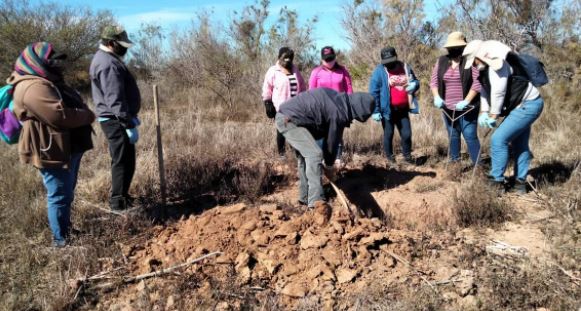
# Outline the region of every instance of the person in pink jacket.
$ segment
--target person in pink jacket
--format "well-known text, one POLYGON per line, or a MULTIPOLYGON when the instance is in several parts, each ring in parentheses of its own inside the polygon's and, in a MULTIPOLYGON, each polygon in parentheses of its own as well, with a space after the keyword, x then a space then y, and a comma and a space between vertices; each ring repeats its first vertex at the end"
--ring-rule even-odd
POLYGON ((353 93, 351 76, 345 67, 339 64, 336 60, 336 54, 333 48, 328 45, 321 50, 321 65, 313 69, 309 81, 309 89, 321 88, 323 87, 332 89, 338 92, 344 92, 351 95, 353 93))
MULTIPOLYGON (((324 46, 321 51, 321 65, 313 69, 310 76, 309 83, 309 89, 324 88, 328 88, 339 92, 343 92, 349 94, 353 93, 351 77, 347 69, 336 61, 336 54, 332 46, 324 46)), ((341 161, 343 145, 343 141, 341 141, 338 146, 337 154, 335 162, 335 166, 342 166, 342 161, 341 161)), ((324 144, 323 139, 317 143, 323 148, 324 144)))
MULTIPOLYGON (((277 63, 269 68, 266 73, 262 89, 262 98, 265 106, 267 118, 274 118, 282 103, 302 92, 306 91, 306 85, 303 78, 298 69, 293 63, 294 55, 294 51, 286 46, 279 49, 277 63)), ((278 153, 281 158, 285 158, 285 139, 283 135, 277 131, 277 149, 278 153)))

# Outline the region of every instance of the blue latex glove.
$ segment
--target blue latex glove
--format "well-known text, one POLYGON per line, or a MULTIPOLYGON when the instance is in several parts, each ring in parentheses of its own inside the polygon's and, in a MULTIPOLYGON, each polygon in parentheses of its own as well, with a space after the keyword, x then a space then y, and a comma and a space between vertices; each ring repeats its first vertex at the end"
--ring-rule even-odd
POLYGON ((440 109, 441 108, 444 106, 444 101, 440 96, 436 96, 435 98, 434 96, 434 105, 435 107, 440 109))
POLYGON ((486 121, 488 117, 488 114, 486 113, 481 113, 478 118, 478 122, 479 126, 484 127, 486 127, 486 121))
POLYGON ((407 87, 405 89, 408 94, 412 94, 415 90, 417 85, 417 82, 415 81, 408 83, 407 87))
POLYGON ((465 100, 461 100, 463 101, 458 102, 455 107, 456 112, 457 111, 460 111, 465 109, 469 103, 469 102, 465 100))
POLYGON ((487 124, 486 120, 488 119, 488 113, 484 112, 486 113, 481 113, 478 117, 478 125, 480 125, 480 127, 488 127, 487 124))
POLYGON ((139 139, 139 133, 137 127, 133 127, 135 128, 127 129, 126 128, 126 132, 129 139, 129 142, 132 144, 136 144, 139 139))
POLYGON ((484 113, 480 115, 478 119, 478 122, 481 127, 492 128, 496 127, 496 119, 490 118, 487 113, 484 113))
POLYGON ((496 119, 495 119, 488 117, 487 116, 486 123, 486 127, 493 129, 492 128, 496 127, 496 119))
POLYGON ((371 117, 374 121, 379 122, 381 121, 382 117, 380 113, 373 113, 371 117))
POLYGON ((135 127, 140 126, 141 124, 141 122, 139 118, 138 117, 134 117, 133 119, 132 117, 132 122, 135 127))

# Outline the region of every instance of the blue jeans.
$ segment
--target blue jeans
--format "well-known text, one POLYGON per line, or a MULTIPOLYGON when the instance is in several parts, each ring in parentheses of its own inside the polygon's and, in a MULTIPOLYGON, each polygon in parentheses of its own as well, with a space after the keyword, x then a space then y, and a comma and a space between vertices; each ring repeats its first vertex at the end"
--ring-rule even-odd
POLYGON ((389 119, 383 118, 382 120, 382 124, 384 131, 384 137, 383 139, 385 156, 392 161, 394 159, 393 148, 393 139, 395 126, 399 130, 401 145, 403 156, 407 158, 411 157, 412 137, 411 123, 409 117, 408 109, 396 110, 393 107, 389 119))
POLYGON ((455 118, 463 113, 462 111, 450 112, 443 112, 443 118, 447 129, 449 140, 449 151, 450 161, 454 162, 460 160, 461 136, 463 136, 468 148, 468 150, 472 163, 476 164, 480 151, 481 146, 480 145, 477 133, 477 126, 478 110, 475 109, 458 118, 453 122, 444 114, 449 113, 449 116, 455 118))
POLYGON ((49 225, 52 232, 54 241, 59 242, 64 242, 68 236, 71 228, 70 212, 72 203, 74 199, 74 190, 76 186, 77 179, 82 153, 72 154, 69 169, 59 168, 44 168, 40 170, 47 193, 48 217, 49 225))
POLYGON ((282 113, 277 113, 275 119, 275 124, 279 132, 283 134, 287 141, 297 152, 298 164, 298 173, 300 181, 299 200, 307 203, 309 207, 313 207, 315 202, 321 200, 325 200, 322 183, 322 168, 323 152, 311 134, 306 128, 297 126, 286 118, 282 113))
POLYGON ((531 125, 535 122, 540 115, 543 109, 544 103, 542 98, 538 97, 537 99, 525 101, 521 106, 512 110, 509 114, 495 131, 491 138, 491 147, 492 167, 489 175, 496 181, 503 181, 505 171, 507 167, 509 159, 509 143, 511 144, 514 152, 515 160, 515 170, 516 178, 521 181, 526 180, 531 156, 529 148, 529 141, 531 129, 531 125))

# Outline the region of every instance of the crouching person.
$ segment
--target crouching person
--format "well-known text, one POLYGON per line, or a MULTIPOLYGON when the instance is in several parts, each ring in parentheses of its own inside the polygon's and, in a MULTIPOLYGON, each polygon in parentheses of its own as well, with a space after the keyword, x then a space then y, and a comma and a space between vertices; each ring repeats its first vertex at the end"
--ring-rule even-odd
POLYGON ((342 139, 344 128, 349 127, 353 119, 364 123, 374 111, 375 103, 372 95, 365 93, 354 93, 349 95, 324 88, 307 91, 300 94, 282 104, 275 118, 275 124, 278 130, 286 139, 291 146, 296 150, 298 158, 298 173, 300 180, 299 203, 308 205, 309 208, 314 208, 316 212, 324 216, 318 221, 319 225, 325 224, 329 219, 331 211, 325 200, 322 184, 322 163, 324 159, 326 177, 332 180, 335 173, 333 166, 339 144, 342 139), (318 138, 325 140, 322 150, 317 143, 318 138))
POLYGON ((47 193, 48 219, 53 238, 53 246, 58 247, 66 246, 71 227, 70 212, 80 164, 83 153, 93 147, 91 139, 91 125, 96 116, 88 108, 76 91, 63 82, 63 64, 66 54, 56 53, 52 45, 45 42, 38 42, 27 46, 16 61, 13 72, 7 82, 14 86, 14 112, 22 124, 18 147, 21 162, 30 164, 39 169, 47 193))

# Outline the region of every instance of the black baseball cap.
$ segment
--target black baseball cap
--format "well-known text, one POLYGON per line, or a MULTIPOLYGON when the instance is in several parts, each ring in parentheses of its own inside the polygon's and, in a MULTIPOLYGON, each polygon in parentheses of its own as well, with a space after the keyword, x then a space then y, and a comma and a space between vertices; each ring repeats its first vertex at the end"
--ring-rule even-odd
POLYGON ((380 54, 381 56, 381 62, 382 64, 386 64, 391 63, 397 61, 397 55, 396 51, 394 47, 387 47, 382 49, 380 54))

